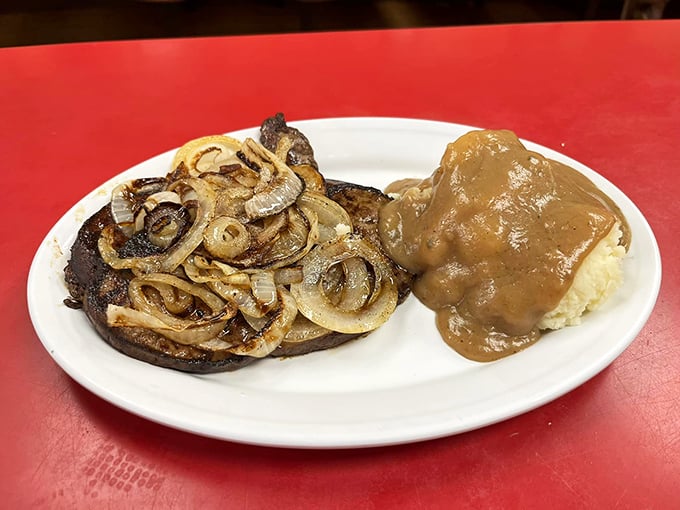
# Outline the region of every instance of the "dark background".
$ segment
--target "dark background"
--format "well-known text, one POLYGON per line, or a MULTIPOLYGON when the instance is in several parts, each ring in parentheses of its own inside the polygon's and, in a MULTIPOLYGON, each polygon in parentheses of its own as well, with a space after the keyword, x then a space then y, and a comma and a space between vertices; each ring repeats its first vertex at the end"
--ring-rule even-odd
POLYGON ((528 0, 299 0, 76 0, 66 1, 32 0, 0 0, 0 46, 12 46, 68 42, 144 38, 276 33, 382 28, 560 21, 656 18, 680 18, 680 0, 610 0, 560 0, 550 1, 528 0))

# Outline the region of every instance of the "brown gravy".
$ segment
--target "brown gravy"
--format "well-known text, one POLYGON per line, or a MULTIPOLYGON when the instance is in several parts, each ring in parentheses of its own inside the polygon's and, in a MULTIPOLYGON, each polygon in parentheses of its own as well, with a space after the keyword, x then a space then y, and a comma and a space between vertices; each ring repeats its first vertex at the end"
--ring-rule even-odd
POLYGON ((619 222, 623 231, 622 245, 628 246, 630 235, 625 219, 616 205, 588 179, 572 168, 527 150, 511 131, 472 131, 448 145, 437 170, 427 179, 397 181, 385 191, 399 193, 401 197, 382 207, 378 229, 386 251, 396 262, 417 275, 412 291, 425 305, 435 311, 437 327, 445 341, 463 356, 476 361, 492 361, 516 352, 535 342, 541 336, 536 324, 549 311, 555 308, 567 291, 580 264, 596 244, 619 222))

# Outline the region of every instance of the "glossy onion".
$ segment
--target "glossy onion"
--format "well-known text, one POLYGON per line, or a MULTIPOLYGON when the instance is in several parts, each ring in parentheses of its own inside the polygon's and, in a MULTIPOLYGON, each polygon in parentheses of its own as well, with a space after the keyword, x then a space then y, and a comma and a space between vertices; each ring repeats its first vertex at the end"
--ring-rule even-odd
MULTIPOLYGON (((179 240, 162 254, 139 257, 121 258, 114 247, 114 231, 110 228, 105 226, 98 241, 98 248, 103 260, 114 269, 133 269, 144 273, 165 272, 172 272, 201 244, 203 237, 203 232, 214 216, 215 202, 215 192, 201 179, 189 178, 174 182, 170 186, 171 191, 183 186, 188 188, 194 193, 186 193, 190 196, 197 195, 195 217, 191 226, 179 240)), ((182 201, 186 205, 188 201, 182 201)))
POLYGON ((377 249, 360 237, 353 235, 345 235, 333 241, 317 246, 302 260, 303 274, 303 282, 290 285, 291 292, 297 303, 299 311, 312 322, 332 330, 344 333, 361 333, 373 330, 385 323, 397 306, 397 289, 389 263, 377 249), (324 289, 324 279, 329 271, 334 271, 335 266, 355 257, 362 259, 373 275, 371 292, 364 299, 354 296, 343 301, 344 307, 337 306, 324 289))
POLYGON ((254 357, 264 357, 268 355, 281 344, 285 336, 291 329, 297 315, 297 308, 295 300, 287 290, 280 288, 278 292, 278 297, 279 307, 273 312, 264 325, 252 338, 247 340, 245 344, 235 347, 230 350, 233 354, 253 356, 254 357))
POLYGON ((254 196, 245 202, 245 212, 250 219, 260 218, 281 212, 294 203, 303 190, 303 184, 299 177, 280 159, 261 145, 251 139, 246 139, 243 144, 243 152, 248 160, 260 168, 261 181, 256 185, 254 196))
POLYGON ((242 254, 250 245, 250 234, 244 225, 236 219, 226 216, 220 216, 211 221, 203 233, 203 244, 206 249, 212 256, 226 261, 234 258, 242 254))
POLYGON ((227 321, 235 315, 236 308, 205 288, 169 274, 158 273, 145 275, 133 278, 127 288, 132 307, 123 307, 110 304, 107 309, 107 322, 113 326, 146 327, 182 344, 196 344, 207 341, 217 336, 224 327, 227 321))
POLYGON ((220 135, 194 139, 178 150, 167 177, 134 180, 114 188, 110 207, 115 224, 104 227, 97 244, 103 260, 115 269, 130 269, 134 276, 128 284, 129 307, 110 305, 107 310, 107 323, 113 327, 144 327, 181 344, 191 344, 207 350, 226 350, 239 356, 266 357, 284 342, 295 344, 334 332, 354 334, 367 333, 385 323, 397 305, 397 289, 391 264, 372 243, 353 233, 352 219, 345 209, 325 195, 325 181, 316 168, 305 164, 291 169, 286 163, 292 141, 285 139, 273 153, 250 138, 242 142, 220 135), (235 322, 243 325, 237 336, 228 332, 235 322))

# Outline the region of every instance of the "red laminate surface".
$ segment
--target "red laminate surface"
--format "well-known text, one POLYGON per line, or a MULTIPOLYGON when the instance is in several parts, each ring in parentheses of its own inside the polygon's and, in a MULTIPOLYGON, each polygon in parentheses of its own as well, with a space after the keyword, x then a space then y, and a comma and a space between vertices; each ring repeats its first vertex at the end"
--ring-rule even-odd
POLYGON ((0 425, 4 444, 0 458, 0 494, 5 508, 454 508, 679 508, 680 471, 680 275, 678 234, 680 179, 680 21, 524 25, 103 43, 0 49, 0 156, 3 188, 0 251, 5 258, 0 294, 4 323, 0 360, 0 425), (359 450, 300 450, 257 447, 203 438, 157 425, 112 406, 74 383, 50 358, 32 328, 26 305, 26 280, 32 256, 48 230, 68 208, 100 183, 134 164, 196 136, 251 126, 277 110, 293 119, 341 116, 394 116, 433 119, 516 131, 518 135, 561 151, 597 170, 623 190, 643 211, 658 238, 664 269, 661 292, 653 315, 631 346, 607 369, 573 392, 532 412, 477 431, 416 444, 359 450))

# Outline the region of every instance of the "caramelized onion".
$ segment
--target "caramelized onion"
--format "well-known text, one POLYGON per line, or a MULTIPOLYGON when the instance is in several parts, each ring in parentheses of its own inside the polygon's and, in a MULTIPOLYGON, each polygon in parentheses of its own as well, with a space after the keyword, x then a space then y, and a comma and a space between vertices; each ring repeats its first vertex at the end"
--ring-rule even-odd
POLYGON ((252 294, 255 299, 264 309, 272 306, 276 303, 277 297, 277 291, 274 279, 274 273, 271 271, 258 271, 250 276, 252 294))
POLYGON ((233 274, 238 270, 228 265, 215 260, 208 262, 204 257, 197 255, 190 255, 182 264, 182 268, 189 279, 194 282, 199 283, 203 283, 215 281, 221 281, 233 274))
POLYGON ((129 307, 109 306, 106 320, 113 327, 145 327, 179 343, 195 345, 206 350, 227 349, 238 356, 266 357, 283 342, 303 342, 332 332, 367 333, 384 323, 397 305, 397 290, 390 264, 371 243, 354 234, 351 217, 345 209, 325 195, 325 181, 316 168, 310 165, 287 166, 292 141, 284 136, 273 153, 250 138, 241 143, 228 137, 214 136, 191 141, 177 152, 171 172, 164 178, 133 181, 115 188, 110 206, 115 223, 104 228, 97 243, 102 259, 114 269, 130 269, 135 277, 128 284, 129 307), (228 331, 236 314, 244 334, 230 336, 228 331))
POLYGON ((330 333, 333 331, 314 323, 301 314, 298 314, 291 328, 284 338, 283 342, 290 343, 296 343, 308 341, 330 333))
POLYGON ((142 196, 149 196, 162 191, 167 187, 167 181, 166 177, 146 177, 144 178, 135 179, 131 181, 130 185, 135 194, 142 196))
POLYGON ((206 249, 212 256, 225 260, 230 260, 242 254, 250 246, 250 234, 244 225, 235 218, 225 216, 221 216, 212 220, 203 233, 203 244, 206 249))
POLYGON ((301 266, 288 266, 276 270, 274 273, 275 283, 278 285, 289 285, 292 283, 300 283, 303 277, 302 268, 301 266))
POLYGON ((190 215, 187 209, 180 205, 173 203, 167 202, 153 209, 145 216, 144 223, 147 236, 151 243, 165 250, 177 241, 186 232, 189 227, 190 221, 190 215))
POLYGON ((282 161, 287 162, 288 154, 291 149, 293 145, 293 138, 283 133, 276 143, 274 154, 282 161))
POLYGON ((314 212, 307 216, 298 208, 294 206, 288 208, 284 213, 284 228, 276 232, 270 241, 264 244, 255 244, 241 256, 229 262, 238 267, 243 268, 276 269, 287 266, 296 262, 309 252, 317 241, 319 236, 318 221, 314 212))
POLYGON ((188 278, 194 282, 204 284, 214 293, 222 299, 231 303, 242 313, 254 316, 261 317, 268 313, 276 303, 271 303, 266 306, 255 299, 251 292, 252 285, 250 275, 214 260, 209 263, 201 256, 191 256, 184 262, 182 266, 188 278))
POLYGON ((236 139, 223 135, 211 135, 192 140, 183 145, 177 152, 172 163, 173 170, 183 165, 191 176, 197 176, 205 172, 214 172, 219 171, 220 167, 241 162, 237 159, 237 154, 241 147, 241 143, 236 139))
POLYGON ((296 203, 306 212, 312 211, 317 215, 319 226, 319 235, 318 244, 323 243, 338 236, 338 231, 343 230, 347 233, 352 231, 352 222, 351 218, 345 209, 336 202, 324 195, 314 191, 305 190, 298 198, 296 203))
POLYGON ((181 330, 177 330, 168 325, 160 319, 148 313, 137 310, 133 308, 109 304, 106 311, 108 325, 112 327, 142 327, 153 331, 181 344, 188 345, 193 345, 202 343, 216 338, 222 330, 226 322, 217 322, 196 324, 189 328, 181 330))
POLYGON ((297 303, 299 311, 311 321, 332 330, 344 333, 363 333, 375 329, 387 321, 397 304, 397 289, 389 263, 377 249, 360 237, 353 235, 347 235, 333 241, 317 246, 301 261, 303 269, 303 281, 298 284, 291 284, 290 289, 297 303), (322 280, 327 272, 334 266, 352 257, 360 257, 369 265, 374 275, 372 293, 361 307, 349 310, 336 307, 324 292, 322 280))
POLYGON ((216 338, 212 338, 206 341, 194 345, 202 349, 217 351, 220 350, 225 350, 230 348, 234 346, 234 342, 224 340, 220 337, 216 338))
POLYGON ((144 178, 130 181, 120 184, 113 189, 110 208, 113 219, 125 236, 129 238, 133 235, 135 231, 142 228, 136 228, 139 224, 137 219, 142 209, 142 203, 149 194, 152 196, 162 193, 167 183, 166 178, 144 178))
MULTIPOLYGON (((212 281, 207 283, 208 287, 215 293, 225 300, 233 303, 244 316, 262 317, 271 311, 271 306, 264 306, 255 299, 251 292, 249 287, 245 287, 240 285, 221 281, 212 281)), ((276 305, 275 301, 272 305, 276 305)))
POLYGON ((135 231, 140 231, 144 229, 146 215, 160 204, 171 203, 180 205, 182 204, 181 199, 177 193, 166 191, 160 191, 153 194, 146 198, 140 210, 135 214, 135 231))
POLYGON ((158 255, 153 255, 141 258, 123 258, 119 256, 115 246, 115 229, 113 225, 108 225, 103 228, 98 241, 98 250, 104 262, 113 268, 118 270, 138 268, 140 270, 146 269, 149 271, 157 270, 160 266, 161 257, 158 255))
POLYGON ((371 295, 371 277, 365 261, 359 257, 351 257, 344 260, 340 263, 343 272, 344 282, 339 300, 336 305, 339 309, 350 312, 360 309, 366 305, 371 295))
POLYGON ((249 161, 260 168, 261 180, 256 187, 254 196, 245 202, 245 213, 251 219, 256 219, 278 213, 293 204, 304 188, 302 182, 298 177, 285 163, 274 154, 253 140, 249 138, 244 141, 242 146, 244 154, 249 161))
POLYGON ((278 302, 280 306, 273 312, 263 327, 258 330, 256 334, 242 345, 236 346, 230 350, 233 354, 244 355, 261 358, 268 355, 281 344, 285 336, 291 329, 297 314, 297 309, 296 302, 288 291, 283 288, 279 288, 278 293, 278 302))
POLYGON ((155 282, 154 287, 159 294, 163 305, 168 312, 174 315, 187 315, 192 313, 192 308, 194 305, 194 296, 190 293, 176 287, 168 283, 155 282))
POLYGON ((290 164, 290 168, 304 182, 306 190, 312 190, 324 194, 326 193, 326 189, 325 180, 317 168, 309 164, 293 164, 289 163, 288 155, 294 144, 293 138, 287 134, 283 134, 276 144, 275 153, 278 158, 282 161, 290 164))
POLYGON ((248 224, 247 227, 253 239, 252 248, 257 249, 262 247, 275 240, 282 230, 287 227, 289 220, 289 213, 285 211, 248 224))
POLYGON ((136 309, 147 312, 160 318, 178 330, 185 329, 195 322, 211 321, 218 316, 222 319, 228 307, 224 301, 201 285, 194 284, 170 274, 160 273, 152 273, 133 278, 130 282, 128 288, 128 293, 131 303, 136 309), (193 309, 198 313, 196 318, 188 319, 175 317, 170 314, 168 304, 175 300, 177 295, 167 291, 167 287, 171 287, 185 294, 192 296, 200 301, 193 309), (156 301, 144 292, 145 287, 155 288, 160 295, 160 300, 156 301), (209 309, 202 311, 197 307, 201 302, 209 309))
POLYGON ((144 202, 143 207, 147 212, 153 209, 159 205, 165 203, 172 203, 176 204, 181 205, 181 198, 176 192, 168 191, 161 191, 151 194, 144 202))
POLYGON ((267 251, 266 256, 263 262, 264 266, 273 268, 288 265, 294 262, 303 256, 318 240, 318 222, 316 217, 306 216, 298 207, 291 207, 287 209, 288 222, 285 229, 282 230, 274 241, 267 245, 267 251))
POLYGON ((253 189, 238 185, 229 187, 221 189, 217 191, 216 208, 215 212, 216 216, 227 216, 235 218, 246 224, 249 220, 245 212, 245 202, 253 196, 253 189))
POLYGON ((130 183, 124 183, 115 187, 112 193, 111 204, 110 208, 112 217, 114 221, 128 238, 132 236, 134 232, 135 217, 134 214, 134 197, 130 187, 130 183))
POLYGON ((122 307, 110 304, 107 310, 107 323, 113 327, 127 326, 146 327, 182 344, 195 344, 206 341, 217 336, 228 320, 236 314, 236 308, 202 286, 190 283, 173 275, 157 273, 134 277, 129 283, 128 292, 132 307, 122 307))
POLYGON ((215 195, 212 189, 202 180, 195 178, 189 178, 174 182, 170 186, 172 191, 181 186, 185 186, 193 190, 197 196, 196 217, 187 232, 178 241, 162 254, 139 257, 124 258, 120 257, 114 247, 114 234, 108 227, 104 228, 98 242, 98 247, 103 260, 115 269, 135 269, 144 273, 163 272, 172 272, 201 244, 204 230, 213 217, 215 205, 215 195))
POLYGON ((301 164, 299 165, 293 165, 289 168, 305 183, 305 189, 323 194, 326 194, 326 182, 322 175, 314 166, 307 164, 301 164))

